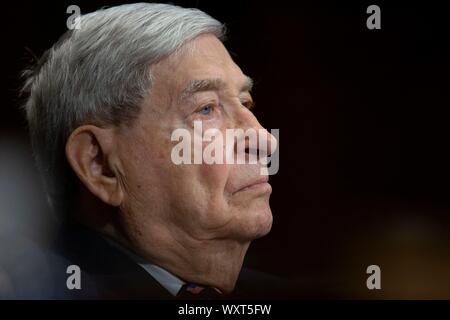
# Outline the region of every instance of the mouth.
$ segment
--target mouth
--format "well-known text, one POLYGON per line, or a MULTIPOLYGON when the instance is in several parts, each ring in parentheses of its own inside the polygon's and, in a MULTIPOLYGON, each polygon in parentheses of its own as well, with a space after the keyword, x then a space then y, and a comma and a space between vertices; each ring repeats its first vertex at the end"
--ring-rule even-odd
POLYGON ((264 176, 245 185, 233 193, 234 194, 235 194, 243 192, 253 192, 262 193, 271 192, 272 188, 270 184, 268 182, 268 176, 264 176))

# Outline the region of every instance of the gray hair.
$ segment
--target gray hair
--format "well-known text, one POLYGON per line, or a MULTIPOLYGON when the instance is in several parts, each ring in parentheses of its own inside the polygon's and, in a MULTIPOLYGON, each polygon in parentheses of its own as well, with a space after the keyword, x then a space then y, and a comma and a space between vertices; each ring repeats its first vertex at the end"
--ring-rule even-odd
POLYGON ((178 50, 185 43, 201 34, 210 33, 223 40, 225 30, 222 24, 200 10, 182 8, 177 6, 162 4, 139 3, 103 9, 81 16, 80 28, 66 32, 56 44, 46 52, 34 68, 24 72, 26 80, 23 90, 28 96, 25 107, 30 132, 32 147, 38 168, 44 179, 45 188, 51 205, 57 210, 69 201, 69 195, 76 191, 76 179, 65 157, 65 146, 67 139, 73 130, 83 124, 114 125, 130 124, 139 115, 142 101, 150 92, 152 80, 150 66, 178 50))

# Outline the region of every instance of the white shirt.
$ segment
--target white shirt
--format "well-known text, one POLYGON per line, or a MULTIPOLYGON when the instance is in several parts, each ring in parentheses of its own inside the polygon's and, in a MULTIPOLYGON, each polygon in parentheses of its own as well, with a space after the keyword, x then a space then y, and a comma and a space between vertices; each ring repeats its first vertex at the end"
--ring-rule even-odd
POLYGON ((137 263, 145 270, 156 280, 166 289, 174 296, 176 296, 185 282, 180 279, 174 275, 162 268, 156 265, 148 263, 137 263))

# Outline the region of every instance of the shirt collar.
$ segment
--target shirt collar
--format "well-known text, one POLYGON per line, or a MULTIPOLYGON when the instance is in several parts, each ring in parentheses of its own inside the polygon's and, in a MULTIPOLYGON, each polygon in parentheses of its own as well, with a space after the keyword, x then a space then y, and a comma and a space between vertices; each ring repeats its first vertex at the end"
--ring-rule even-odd
POLYGON ((137 255, 115 241, 106 237, 104 238, 112 245, 120 250, 127 255, 140 266, 168 291, 169 291, 171 295, 176 296, 185 282, 166 270, 154 264, 150 263, 141 257, 137 255))
POLYGON ((167 290, 174 296, 176 296, 185 282, 180 279, 174 275, 162 268, 156 265, 148 263, 143 264, 139 263, 140 266, 145 270, 163 286, 167 290))

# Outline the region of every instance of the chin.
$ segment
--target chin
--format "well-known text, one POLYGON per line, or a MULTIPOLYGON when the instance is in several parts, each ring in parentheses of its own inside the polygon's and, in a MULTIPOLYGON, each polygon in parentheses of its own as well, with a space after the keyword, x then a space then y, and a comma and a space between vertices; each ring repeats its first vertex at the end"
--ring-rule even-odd
POLYGON ((256 222, 257 228, 255 235, 255 239, 258 238, 262 237, 266 235, 270 232, 272 226, 273 218, 271 210, 269 206, 268 205, 267 209, 261 211, 258 216, 258 221, 256 222))
POLYGON ((246 237, 250 240, 257 239, 266 235, 271 231, 272 224, 273 219, 271 210, 269 205, 267 205, 263 208, 258 208, 251 211, 247 213, 250 219, 246 220, 245 229, 244 233, 246 237))

